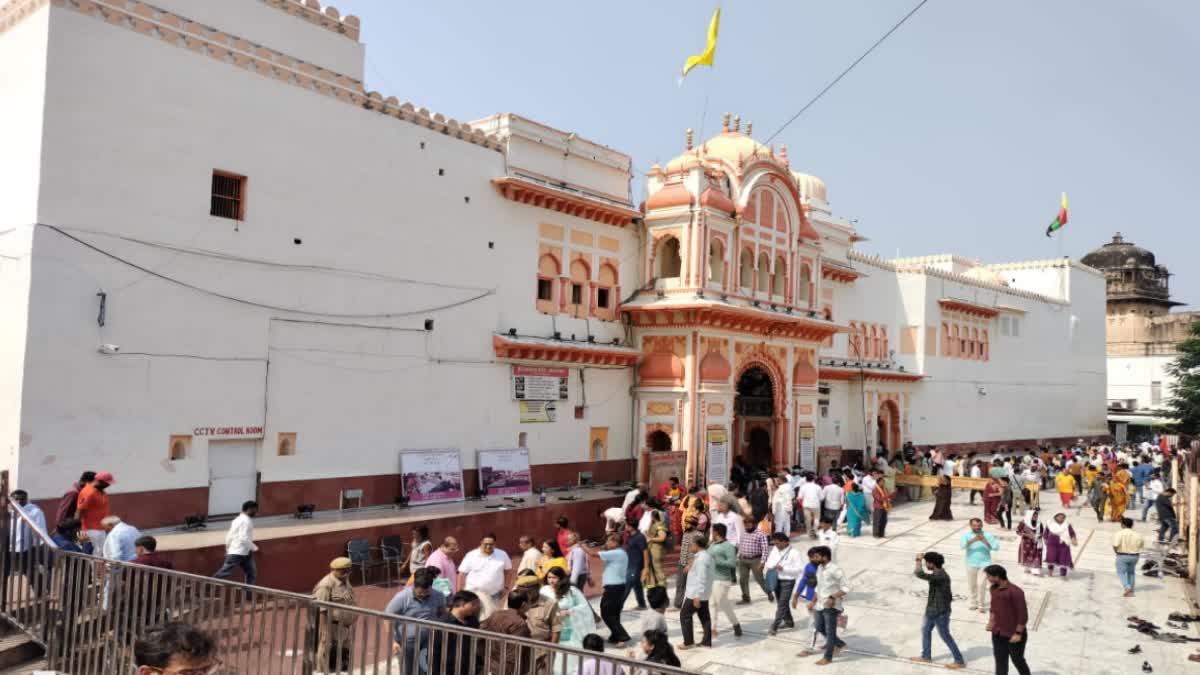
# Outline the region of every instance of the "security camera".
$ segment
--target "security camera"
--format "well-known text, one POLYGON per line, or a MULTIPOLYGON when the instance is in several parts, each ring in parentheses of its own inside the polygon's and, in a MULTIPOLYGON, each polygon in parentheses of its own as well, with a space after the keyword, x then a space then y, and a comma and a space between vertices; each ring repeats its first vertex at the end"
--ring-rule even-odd
POLYGON ((120 346, 115 344, 101 344, 98 348, 98 352, 104 354, 117 354, 120 350, 120 346))

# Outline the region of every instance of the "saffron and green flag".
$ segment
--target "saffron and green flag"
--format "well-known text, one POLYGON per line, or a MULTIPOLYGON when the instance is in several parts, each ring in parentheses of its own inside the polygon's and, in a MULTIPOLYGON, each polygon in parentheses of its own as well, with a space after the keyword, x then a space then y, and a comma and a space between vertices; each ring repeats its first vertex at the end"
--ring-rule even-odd
POLYGON ((1052 233, 1060 229, 1066 225, 1068 221, 1068 201, 1065 192, 1061 196, 1061 202, 1060 209, 1057 215, 1050 225, 1046 228, 1046 236, 1050 237, 1052 233))
POLYGON ((706 47, 702 53, 690 56, 686 61, 682 71, 682 76, 686 76, 691 69, 698 65, 703 65, 712 66, 714 59, 720 20, 720 8, 718 7, 715 11, 711 19, 708 31, 706 47))

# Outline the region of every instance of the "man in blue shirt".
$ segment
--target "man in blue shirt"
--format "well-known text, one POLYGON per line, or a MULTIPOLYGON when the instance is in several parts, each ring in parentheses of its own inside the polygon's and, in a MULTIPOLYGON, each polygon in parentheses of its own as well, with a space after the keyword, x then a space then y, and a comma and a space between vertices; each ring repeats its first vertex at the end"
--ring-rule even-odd
POLYGON ((610 631, 609 642, 622 648, 631 638, 621 624, 621 613, 626 595, 626 582, 629 565, 628 553, 621 548, 619 535, 610 532, 606 537, 604 550, 599 551, 598 555, 605 564, 602 575, 603 593, 600 605, 601 618, 610 631))
MULTIPOLYGON (((446 609, 446 596, 432 588, 436 573, 429 568, 420 568, 413 573, 413 583, 395 595, 385 608, 384 612, 407 618, 434 621, 440 620, 446 609)), ((427 648, 430 636, 430 629, 406 622, 398 622, 393 627, 394 653, 403 653, 403 672, 413 675, 428 671, 427 659, 422 656, 422 651, 427 648)))
POLYGON ((1152 464, 1149 459, 1143 456, 1138 460, 1136 460, 1136 464, 1131 470, 1132 480, 1135 487, 1135 492, 1131 500, 1130 507, 1136 507, 1138 498, 1145 502, 1144 487, 1149 481, 1153 468, 1152 464))
POLYGON ((648 544, 644 535, 638 528, 638 523, 630 519, 626 524, 626 541, 624 549, 628 557, 628 564, 625 583, 621 605, 623 606, 630 593, 634 593, 637 601, 637 609, 642 610, 647 609, 642 583, 642 573, 644 569, 644 558, 646 554, 648 544))
POLYGON ((987 614, 987 601, 989 589, 983 570, 992 563, 992 553, 999 550, 999 543, 995 536, 983 531, 983 521, 973 517, 970 521, 970 531, 960 537, 960 547, 965 553, 965 562, 969 591, 970 610, 976 610, 987 614))

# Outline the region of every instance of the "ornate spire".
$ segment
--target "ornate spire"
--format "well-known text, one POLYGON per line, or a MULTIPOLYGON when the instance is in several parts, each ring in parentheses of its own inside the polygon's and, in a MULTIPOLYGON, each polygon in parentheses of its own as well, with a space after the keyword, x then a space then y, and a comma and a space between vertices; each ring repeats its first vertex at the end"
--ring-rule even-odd
POLYGON ((746 130, 746 135, 751 136, 752 134, 752 126, 753 122, 747 121, 746 130))
POLYGON ((727 112, 723 114, 723 124, 722 131, 726 132, 730 131, 730 114, 731 113, 727 112))
POLYGON ((741 120, 740 115, 734 115, 734 125, 733 130, 736 132, 740 132, 741 120))
POLYGON ((690 151, 693 147, 693 129, 689 127, 686 131, 686 149, 690 151))

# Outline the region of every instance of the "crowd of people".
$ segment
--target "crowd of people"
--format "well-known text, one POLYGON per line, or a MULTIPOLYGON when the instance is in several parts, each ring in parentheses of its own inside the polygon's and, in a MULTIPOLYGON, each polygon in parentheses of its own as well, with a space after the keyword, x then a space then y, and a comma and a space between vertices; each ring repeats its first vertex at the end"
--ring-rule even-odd
MULTIPOLYGON (((1145 544, 1127 513, 1157 516, 1159 544, 1172 544, 1179 531, 1168 451, 1157 446, 1081 447, 966 457, 907 446, 890 461, 882 451, 869 465, 834 466, 820 473, 795 468, 772 472, 752 468, 736 458, 729 483, 684 487, 677 477, 653 488, 641 483, 625 494, 622 504, 601 512, 604 537, 590 542, 563 517, 548 537, 520 536, 512 558, 489 533, 459 559, 459 542, 451 535, 435 545, 426 526, 415 527, 401 570, 404 586, 387 605, 385 612, 599 652, 610 650, 651 663, 679 665, 677 651, 708 648, 722 629, 743 637, 738 606, 750 604, 756 587, 775 608, 768 633, 797 629, 796 611, 804 607, 810 635, 800 656, 819 656, 816 665, 830 664, 847 646, 838 635, 851 582, 837 562, 841 537, 885 537, 894 501, 933 498, 932 520, 952 520, 951 493, 956 478, 969 478, 970 506, 981 496, 980 511, 960 538, 970 611, 988 614, 998 674, 1007 672, 1009 662, 1025 675, 1026 609, 1023 593, 996 559, 1001 543, 988 527, 1013 530, 1020 537, 1014 560, 1027 574, 1069 578, 1077 534, 1065 511, 1043 519, 1041 493, 1054 492, 1063 510, 1078 504, 1092 507, 1098 519, 1122 523, 1112 542, 1124 596, 1134 595, 1136 566, 1145 544), (643 617, 633 633, 623 624, 622 611, 631 596, 643 617), (668 640, 666 614, 677 611, 683 640, 674 645, 668 640), (898 475, 937 476, 937 486, 905 484, 897 487, 898 475), (791 537, 808 536, 811 546, 803 551, 791 537), (598 613, 585 593, 599 594, 598 613), (679 555, 674 571, 667 568, 672 553, 679 555), (602 561, 602 570, 593 574, 593 560, 602 561)), ((53 540, 61 549, 167 568, 171 565, 156 552, 156 542, 108 511, 106 488, 114 482, 112 474, 85 472, 59 504, 53 540)), ((325 616, 318 640, 318 668, 331 673, 347 669, 356 613, 335 608, 357 606, 349 578, 352 560, 338 556, 312 592, 325 616)), ((941 553, 926 550, 917 556, 914 574, 929 586, 919 662, 931 661, 931 637, 935 629, 950 651, 952 670, 966 665, 950 631, 951 577, 941 553)), ((415 674, 457 657, 459 672, 486 672, 485 653, 471 655, 450 636, 398 621, 393 634, 394 651, 415 674)), ((225 560, 214 576, 225 579, 241 568, 246 584, 255 582, 253 522, 258 506, 251 500, 229 527, 225 560)), ((514 651, 494 656, 532 664, 530 672, 595 673, 596 665, 565 652, 514 651)), ((45 516, 19 489, 10 497, 35 526, 45 530, 45 516)), ((17 559, 27 551, 32 538, 19 526, 10 547, 17 559)))

